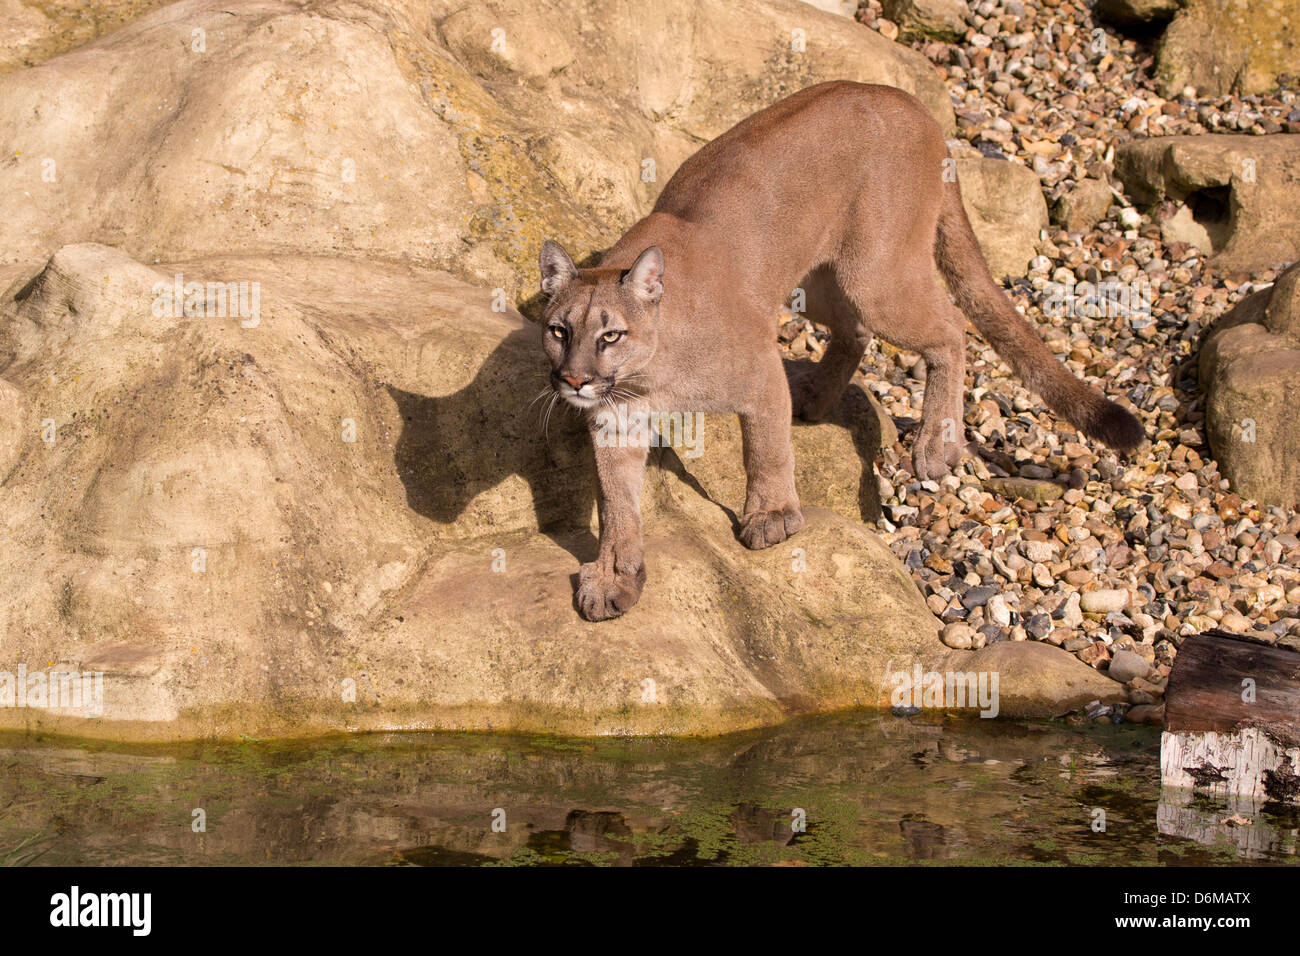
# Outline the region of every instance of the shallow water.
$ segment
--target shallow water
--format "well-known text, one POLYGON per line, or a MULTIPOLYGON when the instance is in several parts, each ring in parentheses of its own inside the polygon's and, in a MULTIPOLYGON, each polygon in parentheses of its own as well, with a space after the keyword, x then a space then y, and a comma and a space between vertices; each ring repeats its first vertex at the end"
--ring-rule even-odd
POLYGON ((0 864, 220 864, 685 865, 937 863, 1152 864, 1295 863, 1300 845, 1300 814, 1296 808, 1239 806, 1159 788, 1159 732, 1149 727, 1026 723, 856 713, 796 721, 783 727, 700 741, 625 739, 586 740, 479 734, 389 734, 292 743, 258 742, 143 748, 0 736, 0 864), (207 832, 195 832, 196 809, 202 809, 207 832), (1235 814, 1253 822, 1236 826, 1220 822, 1235 814))

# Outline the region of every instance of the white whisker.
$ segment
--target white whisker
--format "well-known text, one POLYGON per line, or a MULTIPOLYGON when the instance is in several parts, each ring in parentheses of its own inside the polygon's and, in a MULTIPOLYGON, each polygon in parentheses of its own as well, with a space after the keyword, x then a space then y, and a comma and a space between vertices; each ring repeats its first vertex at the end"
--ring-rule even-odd
POLYGON ((543 418, 543 434, 545 439, 549 440, 549 422, 554 409, 559 399, 559 393, 553 391, 550 401, 547 403, 543 418))

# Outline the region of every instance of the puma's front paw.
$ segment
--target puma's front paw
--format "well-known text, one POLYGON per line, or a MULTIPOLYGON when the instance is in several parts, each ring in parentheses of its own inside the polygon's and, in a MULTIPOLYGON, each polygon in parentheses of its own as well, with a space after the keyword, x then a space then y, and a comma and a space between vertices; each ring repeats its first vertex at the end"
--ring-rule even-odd
POLYGON ((590 621, 601 621, 620 616, 633 606, 640 597, 646 578, 645 567, 641 567, 634 573, 620 572, 600 562, 591 562, 581 566, 577 594, 577 603, 582 616, 590 621))
POLYGON ((913 470, 916 477, 922 480, 937 480, 953 472, 966 450, 965 441, 953 441, 949 430, 942 428, 929 428, 924 424, 915 439, 913 447, 913 470))
POLYGON ((803 527, 804 521, 800 509, 796 506, 788 506, 780 511, 764 511, 751 513, 742 519, 739 537, 742 544, 751 549, 762 549, 778 544, 797 532, 803 527))

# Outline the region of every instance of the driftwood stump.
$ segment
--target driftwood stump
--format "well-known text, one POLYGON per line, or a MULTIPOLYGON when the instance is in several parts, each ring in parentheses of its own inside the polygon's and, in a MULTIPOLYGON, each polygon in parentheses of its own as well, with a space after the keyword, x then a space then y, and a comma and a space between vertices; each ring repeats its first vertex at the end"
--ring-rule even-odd
POLYGON ((1179 649, 1167 685, 1165 722, 1161 751, 1162 783, 1166 786, 1201 789, 1224 797, 1235 795, 1255 799, 1300 802, 1300 653, 1224 632, 1214 631, 1188 638, 1179 649))

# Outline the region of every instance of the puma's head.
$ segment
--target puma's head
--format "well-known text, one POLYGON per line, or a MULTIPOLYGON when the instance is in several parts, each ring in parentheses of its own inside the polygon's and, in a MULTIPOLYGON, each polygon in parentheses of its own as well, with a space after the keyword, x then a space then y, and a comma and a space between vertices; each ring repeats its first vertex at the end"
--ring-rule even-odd
POLYGON ((601 268, 578 270, 564 249, 554 241, 545 241, 540 254, 541 290, 550 298, 543 315, 545 349, 552 365, 551 384, 559 396, 578 408, 592 408, 633 392, 635 375, 648 363, 657 346, 658 304, 663 291, 664 258, 657 245, 645 249, 629 269, 601 268))

